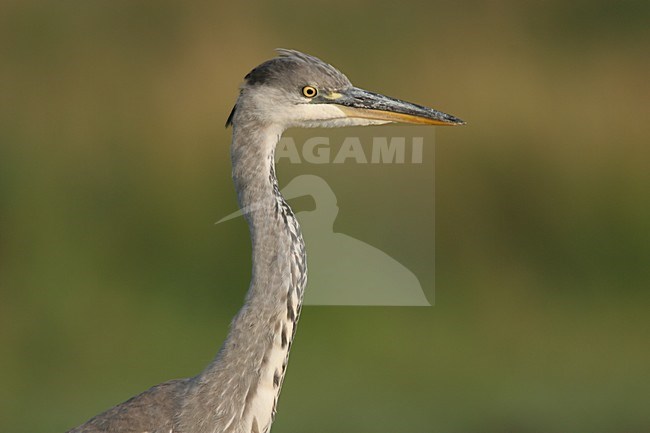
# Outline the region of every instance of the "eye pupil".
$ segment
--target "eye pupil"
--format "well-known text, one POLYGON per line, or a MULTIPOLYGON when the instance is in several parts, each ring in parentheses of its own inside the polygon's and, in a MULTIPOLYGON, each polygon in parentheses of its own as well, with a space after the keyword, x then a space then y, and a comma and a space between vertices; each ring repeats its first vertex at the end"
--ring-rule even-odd
POLYGON ((303 86, 302 92, 305 97, 311 98, 317 95, 317 89, 311 86, 305 86, 304 88, 303 86))

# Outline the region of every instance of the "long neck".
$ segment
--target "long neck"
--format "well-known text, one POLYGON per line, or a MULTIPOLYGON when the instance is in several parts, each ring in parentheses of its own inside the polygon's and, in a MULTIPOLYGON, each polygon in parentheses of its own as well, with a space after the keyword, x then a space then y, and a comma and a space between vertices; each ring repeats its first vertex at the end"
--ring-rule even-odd
POLYGON ((249 225, 252 242, 252 277, 245 304, 233 321, 227 339, 213 363, 198 378, 197 387, 189 397, 185 412, 195 412, 190 418, 201 418, 208 432, 264 433, 270 430, 286 368, 289 352, 300 313, 306 277, 306 265, 304 245, 299 225, 290 208, 279 193, 273 158, 275 146, 282 131, 275 128, 249 124, 245 126, 234 126, 231 151, 233 168, 233 177, 239 201, 249 225))
MULTIPOLYGON (((306 266, 304 244, 299 224, 293 212, 280 193, 274 167, 274 151, 282 131, 272 127, 264 127, 256 125, 247 125, 243 127, 235 126, 233 132, 233 143, 231 149, 234 182, 240 206, 248 223, 252 242, 252 269, 251 282, 243 311, 254 307, 256 313, 267 311, 271 308, 273 313, 281 309, 294 328, 302 301, 303 290, 306 280, 306 266)), ((246 334, 243 339, 249 340, 252 335, 246 334)))

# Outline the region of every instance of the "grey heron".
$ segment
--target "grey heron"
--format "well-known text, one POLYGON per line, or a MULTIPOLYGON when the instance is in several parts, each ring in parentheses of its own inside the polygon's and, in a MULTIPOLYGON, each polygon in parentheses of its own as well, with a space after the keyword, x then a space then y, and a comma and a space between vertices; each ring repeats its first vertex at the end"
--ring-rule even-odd
POLYGON ((462 120, 439 111, 354 87, 346 76, 330 65, 315 57, 292 50, 279 50, 278 56, 259 65, 246 75, 235 105, 226 123, 232 126, 231 158, 233 179, 240 207, 248 210, 245 214, 252 242, 252 276, 244 305, 232 321, 228 335, 213 361, 195 377, 164 382, 94 417, 69 433, 266 433, 270 431, 300 313, 307 276, 306 254, 299 224, 289 206, 280 193, 275 173, 274 150, 282 134, 288 127, 332 127, 374 125, 393 122, 429 125, 462 125, 462 120))

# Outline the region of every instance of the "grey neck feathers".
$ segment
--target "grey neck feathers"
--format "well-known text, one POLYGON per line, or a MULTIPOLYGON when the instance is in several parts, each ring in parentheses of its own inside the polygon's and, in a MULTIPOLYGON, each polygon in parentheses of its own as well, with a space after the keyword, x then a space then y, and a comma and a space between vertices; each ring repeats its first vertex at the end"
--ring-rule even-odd
POLYGON ((306 276, 305 249, 299 225, 292 211, 279 192, 273 161, 275 147, 283 130, 277 128, 251 124, 243 128, 234 125, 231 152, 234 180, 240 206, 244 211, 250 230, 252 245, 252 270, 251 281, 244 305, 232 322, 228 337, 214 361, 196 380, 193 389, 189 391, 184 407, 183 419, 192 420, 200 419, 207 432, 267 432, 270 428, 286 368, 288 356, 301 308, 306 276))

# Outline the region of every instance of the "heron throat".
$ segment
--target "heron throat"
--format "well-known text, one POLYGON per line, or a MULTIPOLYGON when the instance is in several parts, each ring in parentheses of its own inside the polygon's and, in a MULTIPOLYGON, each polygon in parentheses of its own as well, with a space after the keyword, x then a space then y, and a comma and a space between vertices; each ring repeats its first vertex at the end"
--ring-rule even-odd
POLYGON ((217 409, 203 415, 208 432, 217 431, 225 433, 265 433, 270 430, 286 369, 291 346, 300 314, 307 272, 305 249, 300 227, 291 209, 280 193, 274 167, 274 151, 282 131, 272 126, 250 125, 240 129, 235 122, 233 129, 233 140, 231 148, 232 174, 239 202, 249 226, 252 245, 252 264, 251 281, 244 305, 233 321, 227 338, 215 360, 198 378, 198 388, 204 387, 196 395, 209 400, 185 407, 209 407, 209 401, 218 401, 217 409), (219 389, 208 389, 211 383, 221 384, 219 389))

